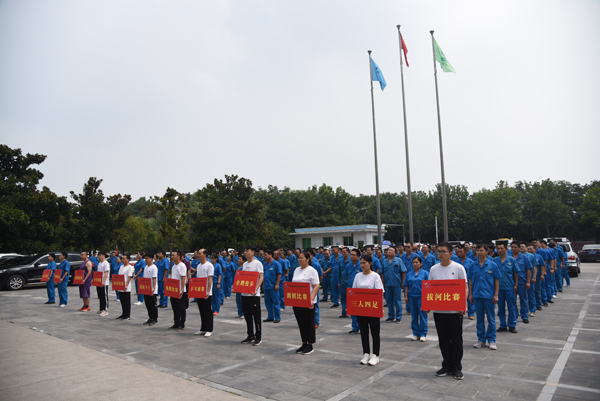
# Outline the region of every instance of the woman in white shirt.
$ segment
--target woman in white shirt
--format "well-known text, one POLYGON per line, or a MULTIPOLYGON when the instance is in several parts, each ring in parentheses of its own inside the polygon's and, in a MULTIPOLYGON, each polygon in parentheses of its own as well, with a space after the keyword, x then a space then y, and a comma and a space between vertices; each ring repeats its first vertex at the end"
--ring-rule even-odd
MULTIPOLYGON (((361 336, 363 351, 363 357, 360 363, 364 365, 368 363, 369 365, 374 366, 379 362, 380 342, 380 318, 376 317, 361 316, 357 316, 361 336), (373 354, 370 353, 369 328, 373 339, 373 354)), ((364 255, 359 263, 363 272, 356 274, 351 288, 379 289, 383 289, 383 285, 380 276, 372 270, 372 257, 369 255, 364 255)))
POLYGON ((293 307, 294 314, 296 318, 300 332, 302 341, 302 346, 296 350, 296 353, 300 353, 304 355, 310 354, 314 352, 313 345, 316 341, 315 316, 315 310, 314 306, 319 289, 319 277, 317 271, 311 265, 312 258, 309 252, 304 251, 298 257, 298 261, 301 266, 294 271, 292 282, 309 282, 311 285, 311 298, 312 302, 310 308, 293 307))
POLYGON ((121 302, 122 310, 122 314, 115 319, 119 320, 130 320, 131 300, 130 294, 131 292, 131 281, 134 274, 134 267, 129 264, 130 259, 130 255, 123 255, 121 259, 123 263, 119 269, 118 274, 124 276, 125 290, 118 292, 121 302))

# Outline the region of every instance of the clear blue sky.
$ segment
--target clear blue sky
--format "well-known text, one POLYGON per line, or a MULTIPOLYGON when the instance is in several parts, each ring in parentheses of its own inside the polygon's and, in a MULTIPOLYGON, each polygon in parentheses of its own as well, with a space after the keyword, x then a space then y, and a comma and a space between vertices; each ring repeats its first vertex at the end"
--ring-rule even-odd
POLYGON ((0 4, 0 142, 27 152, 48 154, 42 183, 61 195, 80 190, 90 176, 102 178, 105 194, 128 193, 134 198, 163 194, 167 186, 189 193, 228 173, 250 178, 256 187, 270 184, 300 189, 324 182, 354 194, 375 192, 368 61, 367 50, 371 50, 388 83, 386 90, 375 89, 381 191, 406 191, 406 181, 397 24, 401 26, 409 50, 405 81, 413 190, 430 190, 441 180, 430 31, 435 30, 436 38, 457 74, 438 72, 447 183, 466 185, 471 191, 494 187, 497 181, 538 181, 546 178, 583 183, 599 178, 600 77, 600 1, 376 1, 61 1, 3 0, 0 4))

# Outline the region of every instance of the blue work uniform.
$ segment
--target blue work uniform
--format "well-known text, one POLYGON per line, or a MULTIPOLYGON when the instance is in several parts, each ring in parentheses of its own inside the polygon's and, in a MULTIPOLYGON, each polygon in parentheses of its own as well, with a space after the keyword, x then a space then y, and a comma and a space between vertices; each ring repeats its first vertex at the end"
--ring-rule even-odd
POLYGON ((567 265, 564 252, 561 246, 557 244, 554 250, 557 256, 556 263, 557 270, 555 273, 555 284, 558 291, 562 291, 562 278, 563 278, 562 274, 563 268, 561 267, 564 263, 565 267, 567 265))
POLYGON ((516 299, 514 274, 518 274, 519 270, 514 258, 507 255, 503 263, 500 258, 502 257, 498 256, 493 259, 501 273, 499 294, 498 297, 498 317, 500 321, 500 328, 516 327, 517 319, 516 299), (508 309, 508 322, 506 315, 506 309, 508 309))
POLYGON ((526 287, 527 281, 526 275, 527 271, 530 271, 533 267, 528 258, 524 254, 519 253, 516 258, 513 253, 512 255, 519 269, 518 276, 517 295, 519 302, 519 307, 517 310, 517 317, 520 313, 522 320, 528 320, 529 314, 529 303, 527 291, 526 287))
POLYGON ((342 262, 340 265, 340 299, 342 306, 341 316, 347 316, 347 305, 346 301, 348 281, 349 276, 348 271, 346 267, 349 262, 351 261, 349 257, 346 261, 341 254, 342 258, 342 262))
MULTIPOLYGON (((237 312, 239 317, 243 317, 242 300, 242 298, 241 293, 237 292, 236 293, 236 298, 237 312)), ((241 265, 236 264, 235 270, 237 271, 239 270, 243 270, 243 264, 241 265)))
MULTIPOLYGON (((549 285, 552 289, 552 295, 556 295, 558 291, 557 290, 556 280, 557 270, 556 268, 555 272, 549 275, 550 276, 549 285)), ((549 255, 550 261, 555 259, 555 264, 557 268, 558 268, 559 263, 557 253, 554 249, 548 247, 547 251, 550 256, 549 255)))
POLYGON ((66 259, 60 263, 58 269, 62 271, 61 277, 64 277, 63 281, 56 286, 58 287, 59 301, 60 305, 67 305, 68 301, 68 293, 67 289, 70 275, 70 264, 66 259))
POLYGON ((382 267, 382 273, 384 280, 386 302, 388 306, 388 317, 387 321, 401 321, 402 317, 402 273, 407 273, 407 269, 403 262, 400 258, 394 257, 391 262, 389 259, 384 259, 382 267))
MULTIPOLYGON (((318 326, 320 325, 320 319, 319 298, 319 294, 317 290, 316 298, 315 299, 316 301, 314 305, 315 311, 315 325, 318 326)), ((318 260, 315 255, 312 260, 312 264, 311 266, 316 269, 319 276, 319 279, 322 280, 323 278, 323 271, 321 266, 318 260)))
POLYGON ((478 258, 471 266, 470 290, 476 310, 477 326, 477 333, 478 341, 484 343, 496 343, 496 325, 495 306, 493 302, 493 298, 495 294, 495 280, 499 280, 502 276, 495 262, 491 258, 487 258, 482 265, 478 258), (488 325, 486 331, 485 324, 485 320, 486 316, 488 325))
POLYGON ((293 254, 287 257, 290 266, 288 274, 288 281, 290 282, 292 281, 294 272, 297 267, 299 267, 299 263, 296 256, 293 254))
POLYGON ((536 300, 536 293, 537 275, 537 271, 540 270, 536 256, 528 252, 524 254, 528 259, 533 268, 536 267, 536 275, 534 276, 532 271, 531 277, 532 281, 529 290, 527 290, 529 311, 531 313, 535 313, 537 303, 536 300))
MULTIPOLYGON (((93 256, 88 259, 92 262, 92 268, 94 271, 97 267, 99 263, 99 259, 97 257, 93 256)), ((110 262, 110 259, 109 260, 110 262)))
MULTIPOLYGON (((464 268, 467 276, 467 280, 471 279, 470 278, 470 273, 471 267, 474 262, 470 259, 466 257, 464 263, 459 257, 459 259, 458 263, 462 265, 464 268)), ((467 303, 467 312, 469 317, 470 317, 474 316, 475 312, 475 306, 468 298, 467 303)))
POLYGON ((169 262, 166 257, 161 260, 159 260, 156 264, 158 272, 157 273, 158 288, 159 302, 159 306, 164 307, 168 306, 168 298, 165 294, 164 289, 164 278, 168 275, 169 271, 169 262))
MULTIPOLYGON (((145 269, 146 265, 145 260, 142 258, 141 260, 136 262, 134 266, 135 272, 139 277, 143 277, 143 270, 145 269)), ((138 293, 138 282, 136 279, 135 283, 136 291, 138 302, 144 302, 144 295, 138 293)))
POLYGON ((328 298, 331 295, 332 277, 333 270, 326 275, 325 272, 332 267, 330 262, 330 258, 323 258, 319 260, 319 264, 320 262, 323 272, 323 281, 322 279, 323 296, 320 302, 327 302, 328 298))
POLYGON ((436 258, 430 253, 425 257, 423 256, 422 258, 423 262, 422 269, 428 272, 430 272, 431 267, 435 265, 436 263, 436 258))
POLYGON ((214 268, 212 296, 211 302, 212 306, 212 311, 218 313, 220 312, 220 307, 222 303, 223 299, 223 273, 222 266, 218 263, 212 266, 214 268), (221 280, 221 282, 219 286, 219 276, 221 280))
MULTIPOLYGON (((407 253, 405 253, 400 257, 406 268, 407 272, 413 271, 413 267, 412 262, 414 258, 418 256, 418 255, 413 252, 409 257, 407 253)), ((411 313, 410 305, 406 305, 406 312, 411 313)), ((406 289, 404 289, 404 293, 406 296, 406 289)))
POLYGON ((51 270, 48 281, 46 283, 47 292, 48 300, 49 303, 55 303, 55 289, 54 276, 57 266, 55 261, 54 260, 49 263, 48 264, 46 268, 47 269, 51 270))
POLYGON ((287 279, 286 270, 290 271, 289 270, 289 262, 285 258, 281 258, 277 261, 280 263, 282 270, 282 274, 279 287, 279 289, 280 309, 283 310, 285 309, 284 296, 284 282, 288 281, 287 279))
POLYGON ((380 274, 381 267, 381 263, 378 258, 377 259, 374 255, 372 258, 372 267, 375 272, 379 274, 380 274))
MULTIPOLYGON (((351 260, 350 258, 346 266, 346 271, 348 275, 347 288, 352 288, 353 282, 357 274, 363 270, 360 267, 360 259, 356 264, 352 264, 351 260)), ((360 330, 357 317, 351 314, 352 324, 352 331, 358 332, 360 330)))
POLYGON ((427 319, 427 314, 421 310, 422 281, 429 279, 429 273, 421 268, 418 272, 412 271, 407 274, 404 283, 404 287, 407 288, 408 302, 412 310, 411 317, 411 328, 414 336, 421 337, 426 337, 428 332, 427 319))
POLYGON ((541 310, 542 305, 547 304, 547 296, 546 287, 544 281, 541 277, 543 268, 546 267, 547 268, 546 263, 542 249, 538 248, 534 256, 535 256, 538 262, 538 267, 536 275, 536 309, 541 310))
POLYGON ((466 254, 466 257, 473 261, 477 259, 477 258, 472 250, 468 250, 470 251, 466 254))
POLYGON ((277 275, 283 275, 281 264, 273 259, 271 263, 266 262, 266 266, 264 270, 264 294, 265 306, 268 312, 267 321, 280 320, 280 299, 279 288, 275 291, 275 285, 284 286, 278 280, 277 275))
POLYGON ((340 267, 344 265, 343 262, 343 257, 340 253, 337 258, 333 253, 330 257, 330 265, 332 268, 330 275, 332 278, 331 286, 332 285, 331 299, 333 303, 333 306, 339 306, 340 292, 341 275, 341 271, 340 267))

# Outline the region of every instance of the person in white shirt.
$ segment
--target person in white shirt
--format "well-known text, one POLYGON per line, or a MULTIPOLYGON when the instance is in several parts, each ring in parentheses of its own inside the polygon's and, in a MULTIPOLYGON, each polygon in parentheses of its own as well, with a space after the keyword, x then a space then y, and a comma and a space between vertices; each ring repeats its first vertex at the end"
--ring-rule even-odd
POLYGON ((157 302, 158 286, 158 268, 153 264, 154 258, 154 254, 150 252, 144 255, 146 266, 143 271, 143 278, 150 278, 151 280, 152 291, 153 295, 144 295, 144 302, 148 312, 149 317, 147 321, 142 324, 146 325, 151 326, 157 323, 158 315, 158 311, 156 303, 157 302))
POLYGON ((196 277, 201 278, 207 278, 206 297, 197 299, 197 303, 201 320, 201 325, 200 330, 195 333, 195 335, 210 337, 213 331, 213 322, 214 316, 212 310, 212 305, 214 268, 213 264, 207 260, 208 253, 206 249, 202 249, 197 252, 198 259, 200 263, 196 267, 196 277))
MULTIPOLYGON (((363 352, 363 357, 359 363, 363 365, 367 364, 373 366, 379 363, 380 343, 380 318, 368 316, 357 316, 358 323, 360 330, 363 352), (370 352, 369 329, 373 340, 373 353, 370 352)), ((360 262, 362 272, 355 275, 351 288, 375 289, 379 289, 383 290, 383 284, 379 274, 375 273, 372 268, 372 257, 369 255, 363 255, 360 262)))
MULTIPOLYGON (((436 376, 445 376, 451 373, 456 380, 462 380, 464 377, 462 373, 463 340, 462 333, 463 316, 467 308, 466 299, 467 297, 465 293, 465 306, 464 310, 458 311, 434 311, 434 318, 436 329, 439 339, 439 346, 443 357, 442 368, 436 372, 436 376)), ((462 265, 451 260, 453 248, 449 243, 443 243, 438 246, 438 259, 441 261, 430 269, 429 280, 449 280, 458 279, 467 281, 466 271, 462 265)), ((426 314, 430 311, 424 311, 426 314)))
POLYGON ((125 291, 118 291, 122 309, 122 314, 115 319, 119 320, 130 320, 131 302, 131 284, 132 278, 134 274, 134 267, 129 264, 130 260, 130 255, 123 255, 121 259, 123 264, 119 269, 118 274, 124 276, 125 286, 125 291))
POLYGON ((186 286, 187 270, 186 266, 182 261, 186 255, 181 251, 177 251, 172 254, 172 260, 174 264, 171 271, 171 278, 175 279, 180 281, 179 286, 180 297, 179 299, 172 297, 171 299, 171 303, 174 315, 174 325, 169 328, 179 331, 185 329, 186 313, 186 303, 187 297, 186 286))
POLYGON ((319 275, 315 268, 311 267, 312 261, 312 256, 309 252, 305 251, 299 254, 297 258, 300 266, 294 270, 292 282, 307 282, 311 284, 311 308, 305 308, 293 306, 293 309, 298 325, 301 334, 302 346, 296 350, 296 353, 300 353, 304 355, 310 354, 314 352, 313 345, 316 341, 315 311, 315 304, 320 285, 319 275))
POLYGON ((99 260, 100 262, 96 270, 103 273, 102 281, 102 285, 97 288, 97 292, 100 304, 99 311, 96 313, 102 317, 108 316, 108 306, 109 302, 108 297, 108 286, 110 275, 110 266, 106 259, 106 252, 99 252, 99 260))
POLYGON ((242 310, 247 326, 247 338, 240 343, 245 344, 251 343, 255 346, 262 344, 261 317, 260 290, 264 277, 263 264, 254 258, 256 251, 256 247, 252 245, 247 245, 244 251, 245 256, 247 260, 243 265, 243 271, 259 272, 259 276, 256 285, 255 292, 248 294, 242 293, 242 310))

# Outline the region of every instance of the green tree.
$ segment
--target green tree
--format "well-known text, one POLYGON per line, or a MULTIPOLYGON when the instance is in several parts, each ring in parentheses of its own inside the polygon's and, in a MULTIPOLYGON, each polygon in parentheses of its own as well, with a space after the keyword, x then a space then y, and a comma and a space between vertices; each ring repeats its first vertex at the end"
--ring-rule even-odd
POLYGON ((156 246, 158 234, 151 228, 150 222, 146 219, 139 217, 129 216, 126 221, 123 227, 122 244, 123 251, 134 252, 152 249, 156 246))
POLYGON ((186 195, 168 187, 165 193, 162 197, 153 197, 153 204, 149 206, 145 207, 146 213, 146 217, 161 217, 159 229, 159 233, 161 237, 160 242, 168 244, 170 252, 174 249, 183 249, 189 245, 188 236, 188 231, 190 227, 186 220, 189 210, 189 205, 186 195))
POLYGON ((586 191, 585 195, 580 207, 580 212, 583 223, 587 226, 587 229, 595 238, 597 242, 600 237, 600 184, 595 184, 586 191))
POLYGON ((494 190, 483 189, 472 196, 472 210, 470 214, 470 223, 473 230, 473 236, 486 241, 499 238, 511 237, 520 222, 521 217, 520 210, 521 208, 519 194, 514 188, 508 186, 506 182, 500 181, 494 190))
POLYGON ((528 228, 532 236, 541 235, 548 237, 563 233, 556 232, 558 227, 565 227, 572 221, 573 211, 566 203, 569 196, 569 191, 567 183, 563 182, 554 182, 548 179, 538 183, 517 183, 515 187, 522 193, 521 201, 523 206, 522 211, 524 226, 528 228))
POLYGON ((44 174, 31 166, 40 164, 46 159, 46 155, 34 154, 22 154, 21 149, 12 149, 5 145, 0 145, 0 251, 29 253, 43 251, 62 244, 59 227, 61 220, 61 216, 70 216, 70 206, 66 199, 58 196, 44 186, 41 191, 36 188, 44 174))

